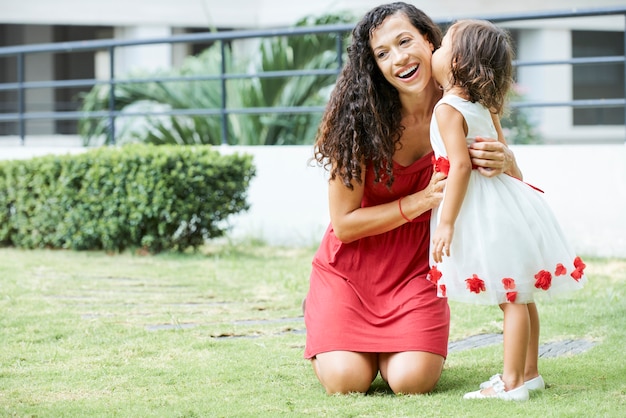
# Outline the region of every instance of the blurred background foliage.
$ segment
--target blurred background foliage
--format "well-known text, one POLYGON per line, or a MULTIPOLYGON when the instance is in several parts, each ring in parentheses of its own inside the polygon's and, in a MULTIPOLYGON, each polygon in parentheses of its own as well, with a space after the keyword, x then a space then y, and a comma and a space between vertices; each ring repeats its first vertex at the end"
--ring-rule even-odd
MULTIPOLYGON (((229 45, 225 45, 225 66, 228 74, 251 75, 246 78, 229 78, 226 82, 226 108, 244 110, 227 116, 227 143, 231 145, 291 145, 312 144, 321 118, 321 112, 301 113, 270 112, 261 114, 247 113, 244 109, 325 106, 336 79, 336 74, 289 76, 254 76, 269 72, 297 70, 338 70, 341 64, 337 59, 337 34, 308 34, 283 37, 258 38, 258 54, 235 54, 229 45)), ((146 116, 120 116, 115 119, 115 140, 117 144, 136 142, 155 144, 221 144, 223 140, 221 117, 222 88, 220 79, 202 80, 180 80, 186 77, 220 75, 222 65, 221 45, 216 43, 198 55, 187 57, 179 68, 153 73, 136 73, 126 75, 129 80, 164 78, 173 78, 178 81, 121 82, 115 86, 115 110, 125 113, 150 113, 146 116), (211 108, 216 114, 205 115, 181 114, 168 116, 163 112, 211 108)), ((542 142, 525 109, 513 108, 501 119, 508 143, 519 144, 542 142)), ((84 118, 79 123, 79 132, 86 146, 100 145, 106 141, 110 130, 108 118, 84 118)), ((109 107, 109 85, 96 86, 83 97, 82 111, 106 111, 109 107)), ((295 27, 304 27, 355 22, 355 17, 345 14, 304 18, 296 23, 295 27)), ((521 101, 523 97, 518 90, 512 90, 511 101, 521 101)), ((343 42, 343 63, 350 34, 345 32, 343 42)))
MULTIPOLYGON (((308 34, 288 37, 271 37, 259 39, 258 54, 235 55, 228 44, 225 49, 226 68, 228 74, 249 74, 251 78, 233 78, 226 81, 227 108, 232 109, 315 106, 324 106, 336 78, 336 74, 305 76, 255 77, 253 75, 276 71, 338 69, 336 34, 308 34)), ((115 109, 122 112, 155 112, 149 116, 123 116, 116 118, 115 131, 116 143, 141 142, 156 144, 220 144, 222 140, 221 115, 159 115, 158 112, 181 109, 221 109, 221 85, 219 80, 130 83, 121 83, 115 86, 115 109)), ((312 143, 321 117, 321 112, 293 114, 278 113, 254 114, 230 114, 227 121, 228 143, 235 145, 288 145, 312 143)), ((128 74, 128 79, 209 75, 220 75, 222 62, 220 46, 218 42, 197 56, 188 56, 179 68, 154 74, 128 74)), ((109 130, 108 120, 85 118, 79 122, 79 132, 86 145, 97 145, 103 142, 109 130)), ((109 85, 98 85, 83 97, 82 111, 108 111, 109 85)), ((297 22, 296 26, 311 26, 352 22, 349 15, 327 15, 318 18, 308 17, 297 22)))

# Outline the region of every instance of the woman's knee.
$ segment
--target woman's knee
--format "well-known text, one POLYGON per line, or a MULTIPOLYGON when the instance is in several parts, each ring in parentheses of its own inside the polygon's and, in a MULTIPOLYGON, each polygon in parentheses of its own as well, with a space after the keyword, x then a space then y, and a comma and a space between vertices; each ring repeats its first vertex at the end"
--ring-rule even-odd
POLYGON ((435 387, 440 378, 443 367, 444 359, 442 356, 436 354, 423 352, 405 352, 403 353, 391 353, 382 356, 380 361, 381 373, 389 386, 394 393, 411 394, 422 394, 431 392, 435 387))
POLYGON ((435 387, 441 374, 431 375, 417 374, 406 372, 408 373, 395 374, 390 377, 388 384, 392 391, 397 394, 423 394, 430 393, 435 387))
POLYGON ((335 394, 339 393, 344 394, 356 392, 366 393, 377 373, 377 369, 375 359, 370 355, 366 353, 338 352, 329 352, 317 355, 312 361, 313 368, 319 380, 328 394, 335 394))

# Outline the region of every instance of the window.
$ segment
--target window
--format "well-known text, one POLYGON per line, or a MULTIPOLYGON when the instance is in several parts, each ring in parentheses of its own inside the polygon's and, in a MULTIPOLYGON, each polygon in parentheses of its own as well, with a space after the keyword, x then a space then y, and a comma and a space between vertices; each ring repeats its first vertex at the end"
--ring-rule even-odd
MULTIPOLYGON (((625 92, 624 75, 625 67, 623 63, 585 64, 578 64, 573 66, 573 100, 624 98, 625 92)), ((572 54, 574 58, 609 56, 624 56, 624 32, 572 31, 572 54)), ((596 125, 621 125, 625 124, 624 111, 624 106, 607 108, 596 107, 592 108, 573 108, 573 120, 575 126, 596 125)))

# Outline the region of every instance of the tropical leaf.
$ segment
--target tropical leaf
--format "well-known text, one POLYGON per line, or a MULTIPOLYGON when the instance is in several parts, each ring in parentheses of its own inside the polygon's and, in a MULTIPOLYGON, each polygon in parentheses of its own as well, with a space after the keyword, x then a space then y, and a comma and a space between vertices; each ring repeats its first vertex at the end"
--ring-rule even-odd
MULTIPOLYGON (((260 54, 247 57, 235 57, 227 46, 225 60, 231 74, 250 74, 251 78, 237 78, 226 80, 227 109, 234 110, 312 106, 323 106, 327 99, 326 94, 335 82, 340 64, 337 60, 337 34, 309 34, 296 36, 263 38, 258 41, 260 54), (277 71, 335 69, 335 73, 328 75, 304 75, 296 77, 262 77, 253 75, 277 71)), ((222 140, 222 121, 220 115, 153 115, 152 110, 211 109, 218 111, 222 106, 222 89, 220 80, 190 80, 131 83, 118 83, 115 88, 115 109, 123 113, 116 120, 116 141, 121 143, 141 141, 156 144, 220 144, 222 140), (134 112, 147 112, 145 116, 123 116, 134 112)), ((307 114, 276 112, 261 114, 233 112, 227 118, 228 143, 250 145, 270 145, 312 143, 322 112, 307 114)), ((127 77, 131 80, 146 78, 171 78, 220 75, 222 58, 220 44, 215 44, 197 56, 186 58, 179 69, 151 74, 133 74, 127 77)), ((86 145, 100 142, 110 133, 108 119, 85 118, 79 122, 79 131, 86 145)), ((109 85, 100 85, 91 90, 83 99, 82 111, 107 111, 109 100, 109 85)), ((354 21, 349 15, 326 15, 317 18, 308 17, 298 21, 297 26, 309 26, 354 21)))

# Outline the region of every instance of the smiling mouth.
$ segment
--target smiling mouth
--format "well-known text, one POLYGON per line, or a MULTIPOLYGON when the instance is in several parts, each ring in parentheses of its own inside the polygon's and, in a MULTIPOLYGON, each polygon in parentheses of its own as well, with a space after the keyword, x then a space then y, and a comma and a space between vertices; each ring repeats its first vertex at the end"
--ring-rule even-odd
POLYGON ((417 70, 418 66, 416 65, 414 65, 402 72, 398 75, 400 78, 405 79, 411 77, 417 70))

